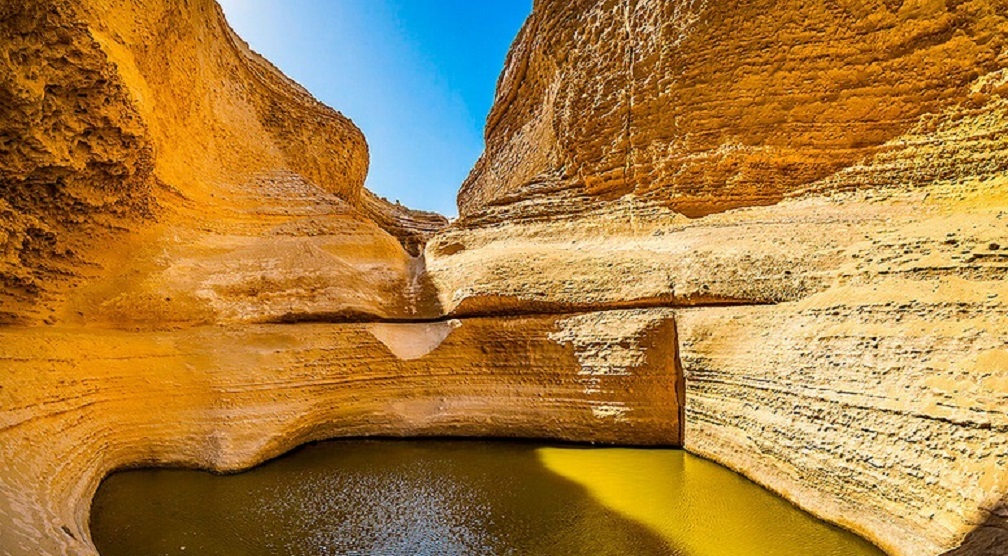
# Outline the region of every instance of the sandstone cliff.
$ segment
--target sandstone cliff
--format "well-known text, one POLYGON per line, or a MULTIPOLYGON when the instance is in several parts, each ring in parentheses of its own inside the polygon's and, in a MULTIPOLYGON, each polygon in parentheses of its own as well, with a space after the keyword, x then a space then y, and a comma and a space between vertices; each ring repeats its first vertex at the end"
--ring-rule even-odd
POLYGON ((641 444, 677 444, 736 469, 821 517, 851 528, 896 555, 1003 554, 1008 543, 1008 305, 1008 25, 1001 1, 706 2, 687 0, 539 0, 511 49, 486 130, 487 149, 459 193, 460 220, 445 230, 442 218, 393 206, 362 189, 368 159, 364 139, 350 121, 316 101, 235 37, 212 1, 41 0, 0 6, 0 321, 19 325, 0 328, 0 517, 0 547, 12 554, 93 554, 86 519, 93 489, 108 471, 130 465, 182 465, 236 471, 311 439, 367 434, 519 436, 641 444))
POLYGON ((225 321, 291 318, 304 313, 408 315, 421 311, 406 295, 413 265, 397 238, 417 253, 421 240, 446 222, 439 216, 400 210, 363 190, 368 161, 364 136, 346 117, 323 105, 247 47, 228 27, 217 5, 209 0, 177 2, 57 1, 9 2, 0 7, 0 80, 0 220, 4 236, 0 237, 0 319, 7 322, 96 322, 160 326, 225 321))
POLYGON ((203 327, 167 332, 62 329, 58 327, 0 329, 0 490, 0 549, 5 554, 95 554, 88 528, 90 502, 101 479, 114 469, 139 465, 193 466, 221 471, 242 470, 309 441, 340 436, 405 436, 444 435, 541 438, 644 444, 679 444, 677 396, 668 394, 669 384, 675 384, 674 329, 669 314, 628 314, 551 316, 409 324, 318 324, 203 327), (625 345, 623 357, 599 359, 611 343, 625 345))
POLYGON ((516 437, 663 445, 681 444, 681 385, 671 312, 620 312, 436 321, 442 311, 420 255, 428 238, 447 223, 443 217, 390 204, 362 188, 367 166, 366 143, 351 121, 314 100, 234 36, 213 1, 44 1, 0 5, 0 243, 0 419, 0 554, 95 554, 88 529, 89 504, 100 480, 112 470, 136 465, 184 465, 223 471, 241 470, 313 439, 367 435, 448 435, 516 437))
MULTIPOLYGON (((560 191, 579 199, 562 212, 583 211, 594 203, 633 193, 639 201, 659 203, 687 216, 700 216, 738 207, 771 204, 867 157, 887 150, 886 143, 906 132, 925 114, 939 114, 945 106, 981 104, 991 91, 979 93, 970 88, 978 77, 1004 66, 1006 4, 998 1, 851 1, 824 3, 756 0, 726 3, 691 0, 558 1, 540 0, 510 51, 486 127, 487 149, 458 194, 463 218, 530 195, 554 199, 560 191)), ((522 217, 556 212, 542 201, 539 211, 523 211, 522 217)))
POLYGON ((819 515, 863 534, 893 554, 1008 554, 1008 401, 1008 329, 1005 280, 1008 269, 1008 12, 1003 2, 718 2, 642 0, 566 2, 539 0, 511 50, 486 127, 486 151, 459 192, 460 220, 428 244, 428 269, 445 311, 458 315, 674 306, 686 389, 683 439, 686 448, 736 469, 819 515))

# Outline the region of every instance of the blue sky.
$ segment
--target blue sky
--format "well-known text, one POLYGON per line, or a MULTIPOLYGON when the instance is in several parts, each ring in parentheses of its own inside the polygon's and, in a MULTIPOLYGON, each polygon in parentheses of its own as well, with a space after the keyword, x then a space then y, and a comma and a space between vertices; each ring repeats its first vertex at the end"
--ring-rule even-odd
POLYGON ((483 148, 483 128, 507 50, 530 9, 532 0, 220 0, 230 24, 251 46, 322 101, 351 118, 367 137, 371 158, 367 187, 376 193, 414 208, 433 210, 452 217, 457 213, 454 195, 483 148))

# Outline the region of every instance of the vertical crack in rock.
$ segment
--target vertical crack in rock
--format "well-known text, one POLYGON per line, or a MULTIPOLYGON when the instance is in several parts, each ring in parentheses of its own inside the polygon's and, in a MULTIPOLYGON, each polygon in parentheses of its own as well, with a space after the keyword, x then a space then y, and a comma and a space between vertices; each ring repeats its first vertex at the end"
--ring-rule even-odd
POLYGON ((686 417, 686 406, 687 378, 681 357, 681 351, 682 347, 680 343, 678 319, 674 312, 671 325, 672 331, 672 338, 671 343, 674 350, 673 359, 673 366, 676 379, 675 390, 677 399, 678 413, 678 434, 682 445, 685 446, 687 442, 685 429, 686 417))

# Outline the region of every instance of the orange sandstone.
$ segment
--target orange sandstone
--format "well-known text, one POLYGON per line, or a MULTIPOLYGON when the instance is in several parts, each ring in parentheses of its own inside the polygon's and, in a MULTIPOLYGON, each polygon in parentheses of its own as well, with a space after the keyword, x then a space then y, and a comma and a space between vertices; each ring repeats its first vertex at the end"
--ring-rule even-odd
POLYGON ((236 38, 213 1, 33 0, 0 7, 0 321, 0 409, 0 547, 10 554, 93 554, 86 523, 90 496, 106 472, 130 465, 187 465, 227 471, 245 468, 306 441, 336 436, 457 434, 676 445, 728 465, 826 519, 857 531, 895 555, 1001 555, 1008 544, 1008 345, 1008 174, 1008 7, 1001 0, 796 2, 672 0, 539 0, 508 55, 486 131, 487 148, 459 193, 460 220, 445 229, 445 219, 391 205, 362 188, 368 162, 365 139, 349 120, 315 100, 236 38))

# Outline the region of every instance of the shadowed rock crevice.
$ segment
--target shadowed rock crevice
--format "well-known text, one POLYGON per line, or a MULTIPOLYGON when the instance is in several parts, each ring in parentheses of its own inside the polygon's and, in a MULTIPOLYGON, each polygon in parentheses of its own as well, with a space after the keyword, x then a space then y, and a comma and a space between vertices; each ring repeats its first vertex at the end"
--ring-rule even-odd
POLYGON ((971 556, 975 555, 1002 556, 1008 555, 1008 503, 1002 500, 992 508, 988 509, 989 517, 966 535, 959 547, 944 554, 944 556, 971 556))

